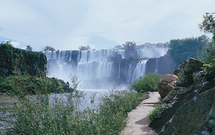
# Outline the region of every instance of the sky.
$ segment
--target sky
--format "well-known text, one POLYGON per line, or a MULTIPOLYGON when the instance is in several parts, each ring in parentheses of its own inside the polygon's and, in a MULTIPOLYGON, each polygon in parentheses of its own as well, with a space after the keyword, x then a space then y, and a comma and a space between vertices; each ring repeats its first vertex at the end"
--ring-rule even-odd
MULTIPOLYGON (((0 40, 4 40, 6 39, 13 40, 16 44, 13 46, 25 49, 25 45, 29 45, 36 51, 41 51, 44 47, 48 45, 53 47, 57 50, 67 50, 78 49, 79 46, 84 46, 88 45, 95 49, 101 49, 112 48, 117 45, 121 45, 128 41, 133 41, 138 44, 151 43, 164 43, 168 42, 172 39, 180 39, 200 36, 206 33, 199 30, 198 24, 203 21, 203 15, 207 12, 211 12, 215 11, 215 4, 214 0, 0 0, 1 5, 0 12, 0 40)), ((210 37, 212 35, 208 34, 206 35, 210 37)))

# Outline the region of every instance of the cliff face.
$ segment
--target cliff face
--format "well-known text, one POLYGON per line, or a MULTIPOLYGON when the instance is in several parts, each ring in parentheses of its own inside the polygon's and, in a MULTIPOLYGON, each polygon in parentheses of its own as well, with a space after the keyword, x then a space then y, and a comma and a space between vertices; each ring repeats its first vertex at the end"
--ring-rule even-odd
POLYGON ((165 81, 167 77, 172 75, 164 76, 158 84, 158 86, 165 86, 169 85, 173 86, 169 91, 168 87, 158 87, 158 90, 163 99, 163 103, 162 107, 164 110, 162 113, 160 118, 152 121, 149 126, 156 130, 156 132, 163 135, 178 134, 204 134, 206 135, 215 134, 215 87, 214 89, 215 84, 215 80, 208 80, 204 70, 202 70, 203 63, 197 60, 191 58, 187 60, 182 64, 177 67, 172 76, 177 76, 176 81, 172 83, 165 81))
POLYGON ((20 75, 27 74, 33 76, 38 76, 38 77, 47 75, 46 74, 46 67, 47 61, 46 57, 43 53, 28 51, 23 50, 15 48, 10 45, 6 44, 1 44, 0 47, 0 76, 6 76, 11 75, 22 74, 20 75))
POLYGON ((174 61, 170 55, 170 50, 169 50, 166 55, 162 56, 158 58, 153 58, 149 59, 146 63, 146 74, 149 73, 155 73, 153 72, 157 71, 155 72, 163 75, 167 74, 171 74, 174 70, 176 66, 175 62, 174 61))

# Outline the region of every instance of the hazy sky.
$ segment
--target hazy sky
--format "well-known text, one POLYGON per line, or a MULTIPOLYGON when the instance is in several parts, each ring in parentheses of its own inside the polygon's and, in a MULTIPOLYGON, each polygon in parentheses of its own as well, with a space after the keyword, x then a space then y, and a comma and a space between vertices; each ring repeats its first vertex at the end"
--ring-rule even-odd
POLYGON ((97 49, 114 47, 116 45, 125 43, 127 41, 134 41, 138 44, 142 44, 147 42, 154 43, 163 43, 168 42, 172 39, 177 39, 201 36, 205 33, 198 29, 198 24, 202 22, 205 12, 211 12, 215 11, 215 0, 0 0, 1 5, 0 12, 0 36, 17 41, 23 44, 32 46, 34 50, 41 50, 41 47, 48 45, 60 50, 78 49, 79 46, 85 45, 89 45, 93 48, 97 49))

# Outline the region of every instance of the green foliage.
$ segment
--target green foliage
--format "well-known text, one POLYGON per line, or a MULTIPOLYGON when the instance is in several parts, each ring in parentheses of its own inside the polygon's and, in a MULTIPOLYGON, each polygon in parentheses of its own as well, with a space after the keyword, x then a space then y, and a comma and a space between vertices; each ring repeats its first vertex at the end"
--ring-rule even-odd
MULTIPOLYGON (((203 48, 203 45, 204 47, 206 43, 207 44, 209 39, 205 36, 204 35, 196 38, 189 38, 183 39, 171 40, 169 45, 170 49, 169 51, 170 55, 173 59, 176 65, 177 66, 182 63, 190 57, 197 58, 198 56, 198 52, 202 52, 203 48)), ((176 68, 175 66, 174 68, 176 68)))
POLYGON ((0 47, 0 76, 17 75, 16 73, 21 74, 28 74, 34 76, 38 76, 38 77, 47 75, 46 74, 46 67, 47 61, 46 57, 43 53, 28 51, 23 50, 12 47, 10 44, 1 44, 0 47))
POLYGON ((157 118, 160 118, 161 116, 161 114, 163 110, 162 105, 155 106, 155 109, 149 113, 150 114, 146 117, 148 117, 150 121, 152 121, 157 118))
POLYGON ((141 77, 133 82, 131 85, 131 89, 133 89, 138 92, 142 92, 143 93, 149 91, 157 91, 157 84, 161 78, 161 75, 159 74, 154 73, 152 74, 148 74, 142 77, 141 77))
MULTIPOLYGON (((177 128, 175 127, 174 126, 174 130, 173 134, 176 135, 180 135, 180 134, 177 128)), ((194 135, 195 135, 195 134, 194 133, 194 135)))
POLYGON ((27 46, 26 47, 26 51, 32 51, 32 47, 29 45, 27 46))
POLYGON ((38 77, 31 76, 27 75, 20 75, 18 76, 8 76, 4 78, 1 78, 0 83, 0 92, 3 92, 8 94, 9 95, 24 95, 24 96, 29 94, 44 93, 48 93, 55 92, 55 93, 72 91, 72 90, 69 86, 69 84, 65 84, 64 81, 56 79, 56 78, 38 77))
POLYGON ((215 17, 213 16, 215 13, 205 13, 207 14, 203 16, 204 19, 202 23, 200 25, 199 23, 199 28, 205 32, 208 32, 213 34, 213 40, 215 40, 215 17))
POLYGON ((212 33, 213 34, 213 38, 212 42, 209 43, 205 45, 204 49, 203 49, 205 52, 203 57, 201 57, 201 60, 205 62, 204 67, 205 72, 206 70, 206 74, 207 80, 212 81, 210 80, 215 80, 215 19, 213 15, 214 14, 215 14, 215 13, 210 14, 211 13, 206 13, 206 15, 202 17, 204 18, 203 22, 199 25, 201 30, 205 31, 206 32, 212 33))
POLYGON ((55 51, 55 49, 54 48, 50 46, 47 46, 43 49, 41 50, 46 51, 55 51))
POLYGON ((215 80, 215 42, 211 42, 213 43, 208 43, 208 45, 206 45, 204 49, 205 49, 205 54, 204 58, 200 59, 202 60, 206 63, 202 66, 204 66, 204 70, 206 71, 206 76, 208 80, 215 80))
MULTIPOLYGON (((6 132, 6 134, 74 134, 78 135, 87 134, 109 134, 119 134, 126 124, 127 113, 137 106, 141 99, 144 95, 143 93, 139 93, 132 91, 111 91, 110 96, 105 95, 101 97, 101 101, 97 109, 93 109, 87 108, 83 110, 78 109, 81 107, 80 101, 83 96, 76 89, 76 93, 72 93, 64 94, 54 97, 54 99, 51 103, 49 102, 50 98, 49 94, 42 94, 38 93, 36 97, 34 96, 26 96, 23 98, 19 98, 19 103, 15 102, 13 112, 4 119, 9 125, 9 127, 6 127, 7 130, 1 132, 6 132)), ((72 86, 76 86, 75 84, 72 86)))

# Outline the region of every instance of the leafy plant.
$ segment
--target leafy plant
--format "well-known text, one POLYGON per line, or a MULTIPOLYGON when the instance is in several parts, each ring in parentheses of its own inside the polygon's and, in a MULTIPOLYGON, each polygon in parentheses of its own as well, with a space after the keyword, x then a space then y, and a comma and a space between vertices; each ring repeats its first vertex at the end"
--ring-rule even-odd
POLYGON ((152 74, 148 74, 142 77, 141 77, 133 82, 131 85, 131 89, 133 89, 138 92, 142 92, 143 93, 149 91, 157 91, 157 84, 161 78, 161 75, 159 74, 154 73, 152 74))
MULTIPOLYGON (((74 92, 65 94, 63 93, 58 94, 51 98, 51 95, 47 93, 42 94, 38 92, 37 95, 30 96, 30 95, 20 97, 14 102, 14 106, 10 114, 3 118, 7 124, 8 122, 7 130, 1 131, 7 134, 119 134, 126 124, 127 112, 129 112, 134 108, 140 103, 142 98, 145 94, 127 90, 123 91, 118 91, 114 90, 110 91, 110 94, 102 96, 99 103, 98 108, 92 108, 80 109, 82 105, 81 101, 84 97, 80 91, 76 90, 77 86, 76 84, 70 84, 73 86, 74 92)), ((43 88, 42 86, 42 91, 47 91, 49 87, 45 82, 43 88)), ((76 83, 77 81, 75 77, 72 82, 76 83)), ((18 89, 23 89, 16 85, 18 89)))
POLYGON ((214 15, 215 13, 205 13, 207 14, 203 16, 204 19, 202 23, 200 25, 199 23, 199 28, 205 32, 208 32, 213 34, 212 42, 208 43, 204 48, 205 52, 205 56, 200 60, 203 60, 205 62, 204 66, 204 70, 206 70, 206 76, 208 80, 215 80, 215 19, 214 15))
POLYGON ((146 117, 148 117, 150 121, 152 121, 157 118, 160 118, 161 116, 161 114, 163 110, 162 105, 155 106, 155 109, 149 113, 150 114, 146 117))

